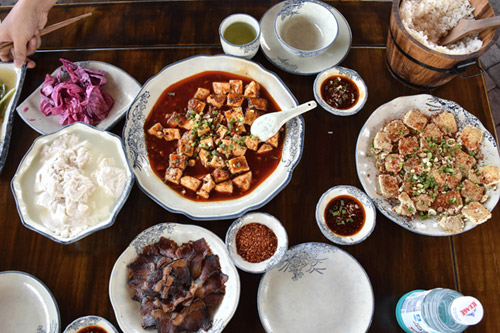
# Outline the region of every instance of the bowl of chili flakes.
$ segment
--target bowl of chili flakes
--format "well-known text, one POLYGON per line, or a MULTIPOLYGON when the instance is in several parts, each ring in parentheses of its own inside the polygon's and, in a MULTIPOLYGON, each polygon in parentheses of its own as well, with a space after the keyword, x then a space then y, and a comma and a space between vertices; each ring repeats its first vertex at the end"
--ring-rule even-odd
POLYGON ((251 273, 259 274, 267 271, 278 265, 288 248, 288 237, 285 229, 279 220, 270 214, 262 212, 252 212, 244 215, 234 221, 227 231, 225 241, 230 257, 235 265, 242 270, 251 273))

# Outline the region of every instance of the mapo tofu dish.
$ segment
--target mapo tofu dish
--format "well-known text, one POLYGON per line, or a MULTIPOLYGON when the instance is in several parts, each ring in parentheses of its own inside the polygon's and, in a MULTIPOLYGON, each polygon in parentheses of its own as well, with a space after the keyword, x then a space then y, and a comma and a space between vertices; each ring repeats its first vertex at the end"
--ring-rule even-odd
POLYGON ((418 216, 423 220, 431 217, 436 219, 443 230, 449 233, 461 232, 468 221, 474 225, 482 223, 491 218, 491 214, 483 205, 489 198, 487 190, 500 182, 500 166, 487 165, 482 162, 481 143, 483 139, 483 131, 473 126, 468 125, 459 130, 454 115, 445 111, 429 117, 417 109, 408 111, 403 118, 390 121, 375 135, 371 150, 375 154, 377 168, 380 172, 377 178, 380 193, 394 204, 393 212, 410 219, 418 216))
POLYGON ((285 132, 285 127, 264 143, 250 133, 250 127, 256 118, 268 112, 281 111, 266 89, 257 82, 248 78, 225 72, 204 72, 183 80, 167 88, 156 103, 146 121, 144 127, 148 156, 154 172, 170 187, 183 196, 193 200, 216 200, 233 199, 249 193, 270 175, 276 168, 280 160, 285 132))

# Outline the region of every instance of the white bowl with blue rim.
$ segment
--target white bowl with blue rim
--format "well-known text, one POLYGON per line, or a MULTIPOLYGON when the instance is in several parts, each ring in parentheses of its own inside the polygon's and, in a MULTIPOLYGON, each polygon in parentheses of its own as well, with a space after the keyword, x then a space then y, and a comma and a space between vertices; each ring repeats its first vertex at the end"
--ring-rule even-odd
POLYGON ((274 22, 274 28, 276 36, 286 51, 300 58, 306 58, 315 57, 321 54, 329 48, 335 41, 337 37, 339 29, 337 20, 326 4, 320 1, 312 0, 307 1, 286 2, 276 15, 274 22))
POLYGON ((149 160, 145 140, 144 124, 153 107, 164 90, 171 85, 184 79, 206 71, 219 71, 231 73, 250 78, 258 82, 268 91, 280 108, 284 110, 298 105, 297 101, 291 92, 280 78, 257 63, 233 56, 225 55, 197 55, 169 65, 156 75, 147 81, 128 111, 123 133, 126 154, 129 163, 136 177, 138 185, 143 192, 164 208, 174 213, 181 213, 194 220, 234 219, 251 210, 255 210, 266 204, 280 192, 291 180, 293 170, 300 161, 304 144, 304 132, 305 124, 302 116, 293 118, 286 123, 286 132, 280 161, 274 171, 261 183, 248 194, 234 199, 214 201, 194 201, 179 194, 168 186, 154 173, 149 160))
POLYGON ((120 210, 125 203, 132 188, 134 180, 133 174, 126 160, 121 138, 114 134, 101 130, 81 122, 78 122, 67 126, 54 133, 38 137, 33 143, 23 158, 11 182, 11 187, 22 224, 26 227, 45 236, 54 241, 63 244, 69 244, 77 241, 99 230, 110 227, 114 222, 120 210), (75 134, 81 142, 87 141, 91 147, 92 156, 87 167, 89 172, 98 162, 99 158, 109 158, 113 167, 123 170, 126 178, 122 192, 116 197, 108 196, 104 194, 94 198, 93 202, 102 203, 99 210, 95 207, 96 214, 93 210, 88 220, 92 219, 91 223, 74 233, 67 235, 57 232, 54 226, 55 216, 46 208, 36 203, 41 193, 36 193, 33 186, 36 180, 36 175, 42 164, 42 153, 44 148, 48 146, 57 138, 65 134, 75 134))
POLYGON ((119 333, 117 329, 106 319, 99 316, 93 315, 89 315, 87 316, 81 317, 75 320, 69 325, 66 328, 63 333, 77 333, 81 330, 85 328, 96 327, 103 329, 106 333, 119 333))
POLYGON ((340 66, 334 66, 321 72, 317 75, 313 85, 313 91, 315 99, 323 109, 335 115, 342 116, 349 116, 358 113, 364 106, 368 97, 368 89, 362 77, 354 70, 340 66), (344 77, 352 81, 358 87, 359 96, 355 104, 347 109, 339 109, 331 106, 323 99, 321 89, 324 82, 332 76, 339 76, 344 77))
POLYGON ((322 195, 317 204, 315 214, 317 223, 320 230, 324 236, 334 243, 342 245, 352 245, 360 243, 369 237, 375 228, 376 220, 376 209, 370 198, 362 191, 356 187, 348 185, 339 185, 329 189, 322 195), (330 201, 337 197, 345 195, 350 196, 358 200, 362 205, 365 215, 365 220, 361 229, 353 235, 348 236, 344 236, 336 234, 327 226, 325 218, 325 212, 330 201))
POLYGON ((251 59, 255 56, 259 48, 261 31, 259 23, 255 18, 247 14, 232 14, 224 19, 219 26, 219 37, 225 54, 251 59), (255 38, 243 44, 235 44, 234 42, 230 41, 225 38, 225 32, 231 25, 236 23, 242 23, 244 24, 255 33, 255 38))
POLYGON ((56 333, 60 333, 60 315, 56 300, 51 292, 44 283, 36 277, 24 272, 16 271, 4 271, 0 273, 0 311, 2 318, 0 321, 0 332, 35 332, 56 333))
POLYGON ((246 272, 259 274, 267 271, 278 265, 288 248, 288 238, 286 230, 277 218, 267 213, 261 212, 251 212, 242 216, 233 222, 227 231, 225 241, 228 251, 233 262, 238 268, 246 272), (276 250, 272 256, 266 260, 256 263, 249 262, 244 259, 237 253, 236 240, 236 236, 239 230, 244 226, 251 223, 259 223, 271 229, 276 236, 277 240, 277 246, 276 250))
POLYGON ((4 83, 7 91, 4 93, 5 98, 0 105, 0 173, 2 170, 6 161, 10 141, 14 115, 14 111, 20 96, 26 72, 26 66, 19 68, 12 63, 0 63, 0 81, 4 83), (11 95, 7 95, 12 88, 14 90, 11 95))

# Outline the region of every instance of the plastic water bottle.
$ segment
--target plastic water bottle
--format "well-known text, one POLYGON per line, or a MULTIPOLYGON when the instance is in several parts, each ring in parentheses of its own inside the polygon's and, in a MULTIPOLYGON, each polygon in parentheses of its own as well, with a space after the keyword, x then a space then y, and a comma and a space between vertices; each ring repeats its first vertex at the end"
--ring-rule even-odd
POLYGON ((481 304, 476 298, 468 296, 464 296, 459 292, 448 289, 439 288, 426 291, 424 290, 415 290, 408 293, 401 297, 396 307, 396 317, 399 324, 404 331, 410 333, 420 332, 421 333, 450 333, 463 332, 468 326, 477 324, 481 321, 484 312, 481 304))

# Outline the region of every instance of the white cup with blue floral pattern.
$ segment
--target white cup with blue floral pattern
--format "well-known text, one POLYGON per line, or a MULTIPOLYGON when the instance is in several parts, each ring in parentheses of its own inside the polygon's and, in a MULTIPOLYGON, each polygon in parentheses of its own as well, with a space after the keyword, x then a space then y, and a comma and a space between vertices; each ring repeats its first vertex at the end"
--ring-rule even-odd
POLYGON ((312 0, 287 1, 277 14, 274 21, 274 29, 277 37, 284 50, 299 58, 305 58, 318 56, 329 48, 333 44, 337 37, 338 33, 338 23, 335 16, 326 4, 320 1, 312 0))
POLYGON ((253 17, 247 14, 234 14, 225 18, 220 24, 219 29, 220 40, 225 54, 241 57, 248 59, 250 59, 254 57, 258 50, 260 45, 260 36, 261 32, 259 22, 253 17))

